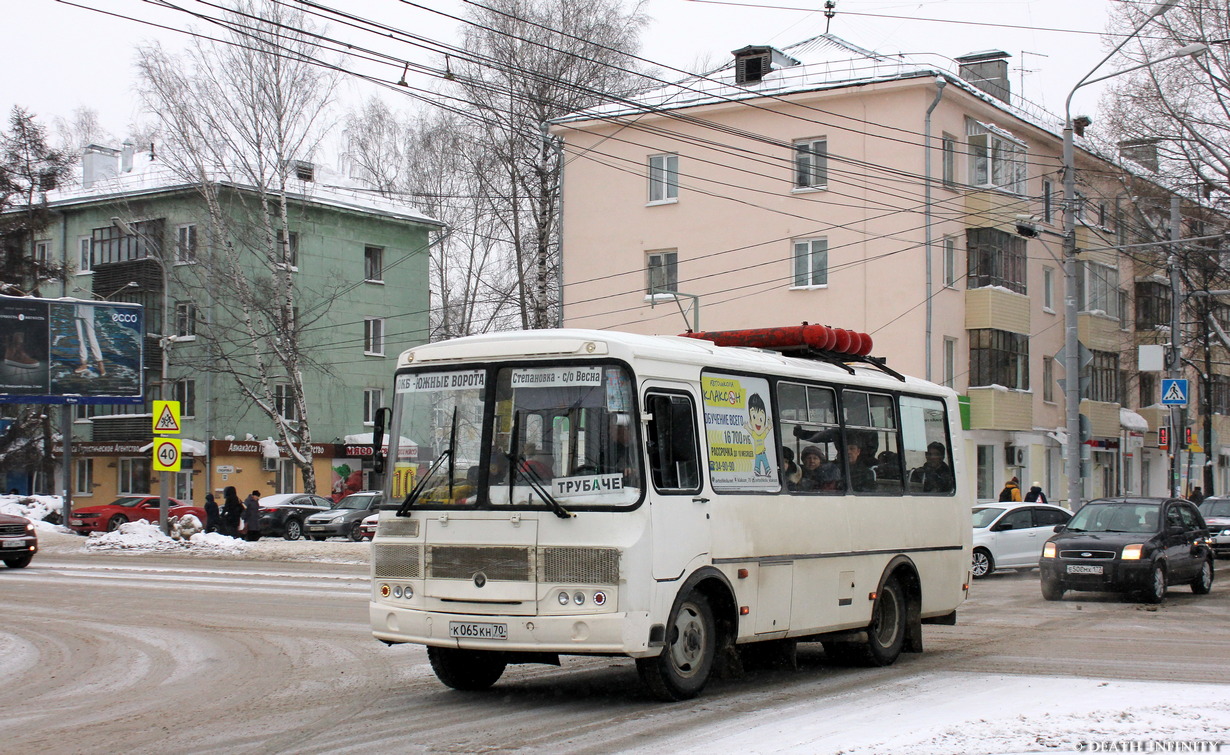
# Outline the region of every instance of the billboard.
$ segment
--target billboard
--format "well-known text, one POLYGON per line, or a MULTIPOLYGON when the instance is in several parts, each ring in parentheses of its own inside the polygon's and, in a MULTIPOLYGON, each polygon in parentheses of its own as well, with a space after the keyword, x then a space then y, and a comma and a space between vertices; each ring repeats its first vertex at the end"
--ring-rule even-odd
POLYGON ((144 313, 142 305, 70 299, 48 299, 0 296, 0 402, 34 404, 57 403, 112 404, 143 404, 144 313))

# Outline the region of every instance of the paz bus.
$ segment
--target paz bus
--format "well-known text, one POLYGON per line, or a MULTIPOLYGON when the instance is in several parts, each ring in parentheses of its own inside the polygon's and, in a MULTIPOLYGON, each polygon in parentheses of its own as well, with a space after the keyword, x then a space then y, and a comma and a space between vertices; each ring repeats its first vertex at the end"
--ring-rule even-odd
POLYGON ((697 696, 713 674, 739 670, 743 650, 755 648, 793 654, 797 642, 819 642, 836 661, 887 666, 903 652, 922 652, 924 623, 952 624, 968 591, 972 532, 956 395, 947 388, 899 374, 870 354, 869 335, 807 323, 787 328, 655 336, 572 329, 526 331, 473 336, 411 348, 398 357, 393 406, 377 412, 375 447, 380 450, 387 430, 387 452, 376 460, 387 484, 372 549, 370 620, 375 638, 388 644, 422 643, 438 679, 451 688, 478 691, 496 683, 509 663, 557 663, 562 655, 631 656, 644 684, 657 699, 680 700, 697 696))

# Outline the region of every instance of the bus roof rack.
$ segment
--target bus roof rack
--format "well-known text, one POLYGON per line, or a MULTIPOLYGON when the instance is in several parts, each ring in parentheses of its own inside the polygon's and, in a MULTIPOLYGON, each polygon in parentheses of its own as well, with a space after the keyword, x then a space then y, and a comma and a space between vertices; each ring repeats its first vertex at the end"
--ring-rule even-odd
POLYGON ((710 341, 719 346, 758 348, 774 351, 787 356, 817 360, 838 366, 853 374, 851 363, 870 365, 904 382, 906 377, 886 366, 884 358, 868 356, 873 344, 870 334, 804 322, 800 325, 768 328, 700 332, 688 331, 680 336, 710 341))

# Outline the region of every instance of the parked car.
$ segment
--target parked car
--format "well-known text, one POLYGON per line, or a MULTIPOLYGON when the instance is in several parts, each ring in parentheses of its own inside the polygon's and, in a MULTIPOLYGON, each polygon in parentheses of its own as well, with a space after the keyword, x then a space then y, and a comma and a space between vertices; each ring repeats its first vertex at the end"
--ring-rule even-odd
POLYGON ((1035 503, 992 503, 975 506, 973 510, 973 536, 972 573, 974 578, 984 578, 998 569, 1035 568, 1039 563, 1042 545, 1055 531, 1055 526, 1066 523, 1071 517, 1071 512, 1058 506, 1035 503))
POLYGON ((0 513, 0 558, 8 568, 24 568, 30 563, 38 548, 37 537, 34 524, 30 520, 20 516, 0 513))
MULTIPOLYGON (((113 531, 126 522, 142 520, 154 523, 159 522, 159 512, 160 500, 158 496, 123 496, 105 505, 90 506, 74 509, 70 515, 69 524, 70 529, 81 534, 86 534, 97 531, 113 531)), ((203 509, 169 497, 169 516, 195 515, 204 525, 206 517, 203 509)))
POLYGON ((1212 547, 1216 556, 1230 556, 1230 497, 1208 497, 1198 506, 1209 530, 1212 547))
POLYGON ((348 537, 356 542, 362 539, 361 524, 364 518, 378 511, 383 499, 383 494, 378 491, 362 491, 347 496, 337 503, 329 511, 309 516, 306 522, 308 535, 315 540, 323 540, 328 537, 348 537))
POLYGON ((279 494, 262 497, 259 502, 260 514, 259 524, 261 535, 267 537, 275 537, 280 536, 287 540, 297 540, 304 535, 304 522, 310 515, 329 510, 333 505, 332 501, 321 496, 303 493, 279 494))
POLYGON ((362 539, 371 541, 374 537, 378 525, 379 513, 365 517, 360 524, 360 530, 362 539))
POLYGON ((1208 531, 1202 516, 1194 504, 1180 498, 1140 498, 1095 499, 1084 506, 1045 543, 1040 564, 1042 594, 1046 600, 1060 600, 1067 590, 1139 593, 1146 602, 1160 603, 1169 585, 1189 584, 1195 594, 1208 594, 1214 578, 1212 549, 1208 546, 1208 531))

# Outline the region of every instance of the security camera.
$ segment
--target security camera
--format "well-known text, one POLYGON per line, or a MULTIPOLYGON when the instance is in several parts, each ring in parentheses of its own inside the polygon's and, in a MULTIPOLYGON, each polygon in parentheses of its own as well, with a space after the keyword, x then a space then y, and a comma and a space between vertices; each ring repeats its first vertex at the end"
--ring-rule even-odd
POLYGON ((1035 238, 1039 236, 1041 232, 1039 225, 1039 219, 1035 216, 1019 214, 1016 217, 1015 223, 1016 233, 1020 236, 1027 238, 1035 238))

